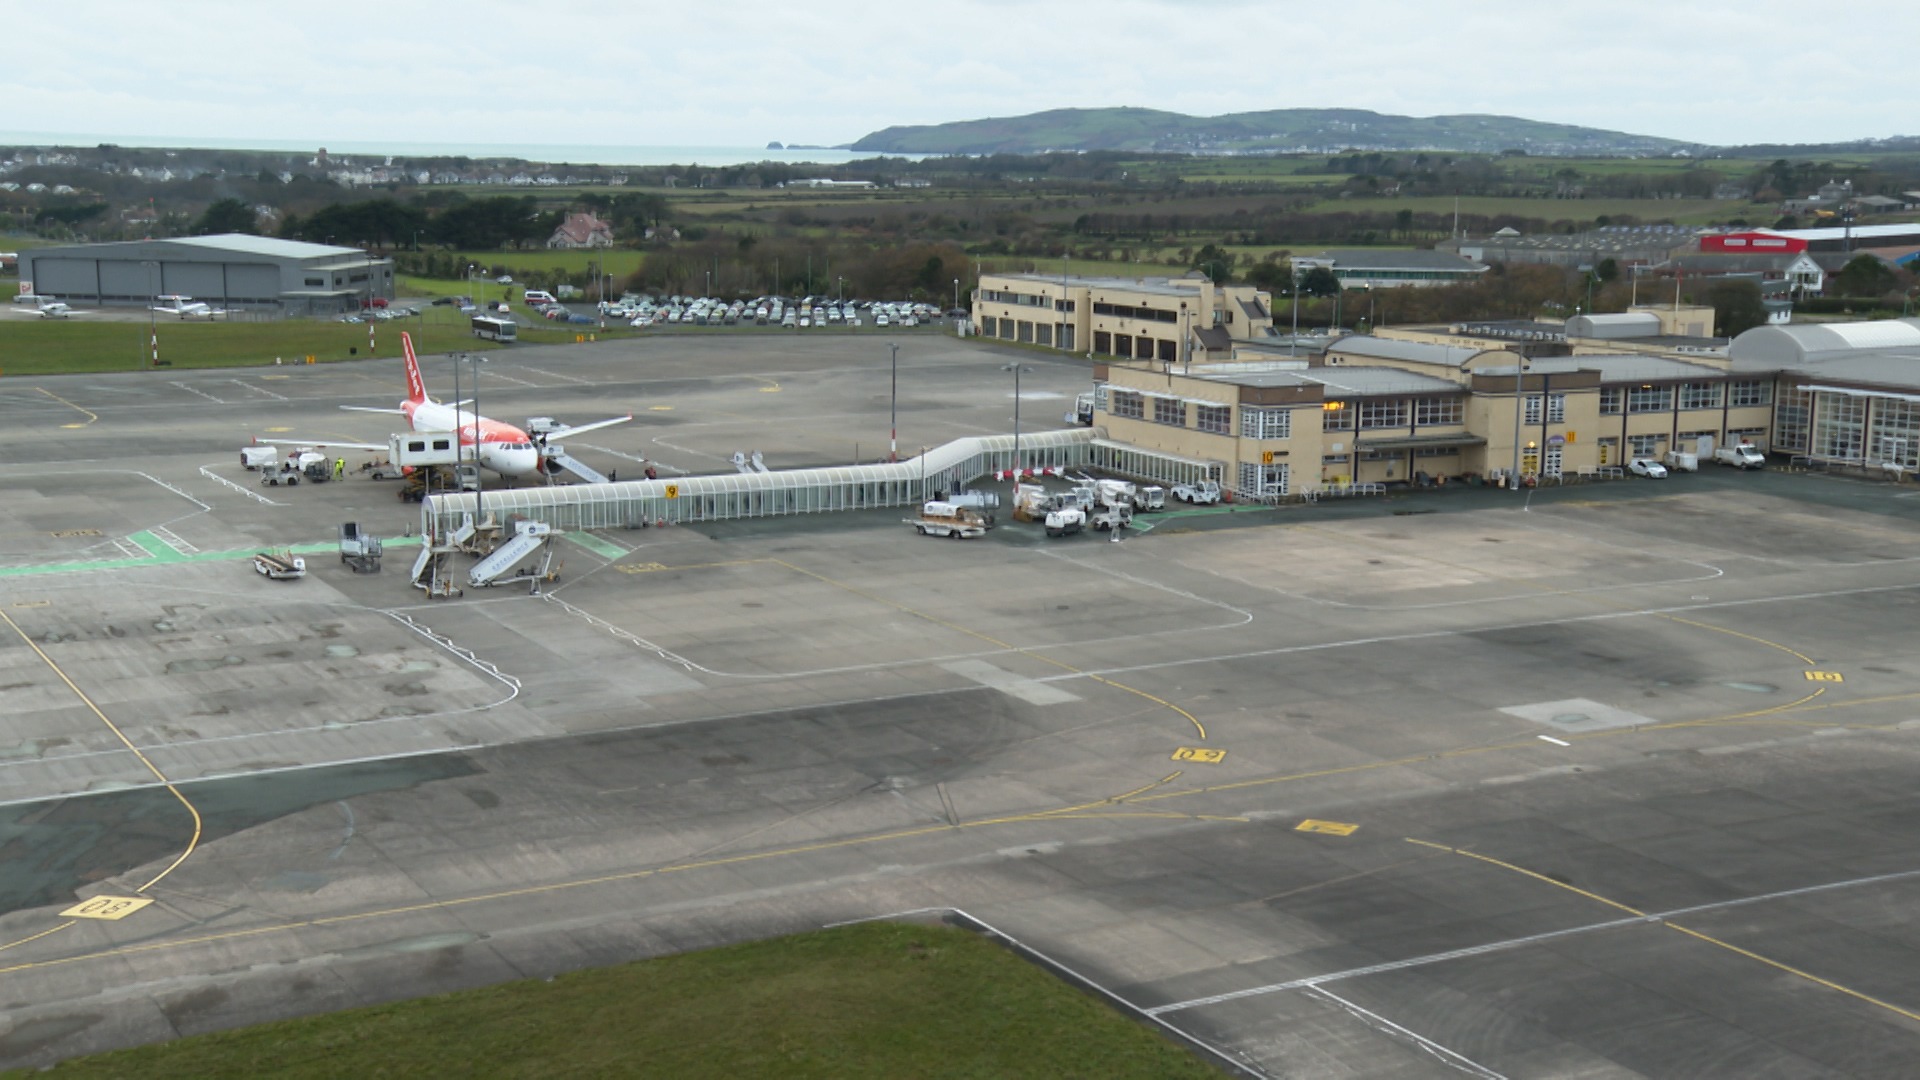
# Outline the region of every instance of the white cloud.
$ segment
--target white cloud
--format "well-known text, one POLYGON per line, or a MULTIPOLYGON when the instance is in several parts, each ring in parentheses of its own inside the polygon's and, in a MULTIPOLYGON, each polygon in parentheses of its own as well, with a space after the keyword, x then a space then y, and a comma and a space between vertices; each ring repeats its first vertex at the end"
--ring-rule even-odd
POLYGON ((1356 5, 1118 0, 1106 4, 955 0, 927 7, 848 0, 622 5, 491 0, 352 2, 331 9, 181 0, 162 5, 83 0, 34 20, 31 48, 13 50, 0 74, 0 95, 16 107, 9 126, 86 135, 418 143, 756 146, 768 141, 840 144, 882 127, 1012 115, 1071 106, 1135 105, 1202 114, 1294 107, 1352 107, 1418 115, 1488 112, 1708 142, 1821 141, 1915 132, 1902 83, 1907 46, 1920 35, 1920 12, 1883 6, 1867 21, 1814 20, 1806 4, 1621 1, 1572 9, 1508 0, 1453 4, 1392 0, 1356 5))

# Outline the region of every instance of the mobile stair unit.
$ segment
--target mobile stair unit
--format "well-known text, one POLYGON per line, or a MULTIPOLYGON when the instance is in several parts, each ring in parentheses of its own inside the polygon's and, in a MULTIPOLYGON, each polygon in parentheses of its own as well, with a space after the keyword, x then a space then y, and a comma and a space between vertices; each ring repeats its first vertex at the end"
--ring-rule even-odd
POLYGON ((551 571, 553 530, 544 522, 523 519, 513 522, 513 534, 469 571, 468 582, 472 587, 481 588, 525 580, 536 582, 553 580, 557 575, 551 571))

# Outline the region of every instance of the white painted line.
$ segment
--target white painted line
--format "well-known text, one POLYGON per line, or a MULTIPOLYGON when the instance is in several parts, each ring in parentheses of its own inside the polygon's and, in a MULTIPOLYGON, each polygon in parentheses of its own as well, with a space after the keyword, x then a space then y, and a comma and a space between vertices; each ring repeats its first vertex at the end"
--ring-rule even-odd
POLYGON ((548 377, 582 385, 597 385, 590 381, 541 369, 523 365, 522 370, 548 377))
POLYGON ((181 489, 143 472, 133 471, 131 475, 138 475, 192 503, 204 511, 210 511, 212 507, 188 494, 181 489))
POLYGON ((207 466, 202 466, 199 470, 202 475, 258 502, 272 506, 279 506, 283 505, 252 490, 225 478, 213 472, 207 466))
POLYGON ((1319 987, 1309 987, 1305 992, 1324 998, 1371 1025, 1408 1039, 1449 1067, 1486 1080, 1507 1080, 1502 1074, 1493 1071, 1415 1032, 1319 987))
POLYGON ((287 397, 243 381, 239 379, 226 380, 244 388, 277 401, 288 401, 287 397))
POLYGON ((635 455, 592 444, 568 444, 578 446, 585 449, 641 463, 646 463, 650 460, 642 456, 635 455))
POLYGON ((220 399, 179 381, 174 381, 170 385, 201 397, 212 402, 223 404, 228 403, 220 399))
POLYGON ((1333 982, 1510 950, 1565 937, 1644 924, 1654 924, 1689 915, 1841 889, 1903 881, 1920 877, 1920 870, 1909 870, 1808 886, 1727 901, 1720 901, 1634 917, 1620 918, 1459 949, 1393 961, 1161 1005, 1143 1010, 1152 1016, 1289 990, 1303 989, 1333 982))
POLYGON ((182 555, 191 555, 197 553, 199 549, 163 525, 155 525, 148 530, 156 537, 182 555))
POLYGON ((1537 736, 1538 739, 1563 747, 1569 747, 1571 743, 1551 736, 1542 734, 1537 736))

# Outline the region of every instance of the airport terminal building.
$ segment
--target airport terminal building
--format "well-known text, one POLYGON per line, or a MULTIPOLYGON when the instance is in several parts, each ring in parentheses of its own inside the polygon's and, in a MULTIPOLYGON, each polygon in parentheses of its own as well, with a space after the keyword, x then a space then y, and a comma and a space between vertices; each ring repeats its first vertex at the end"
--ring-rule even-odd
POLYGON ((20 273, 23 289, 30 283, 33 292, 76 305, 145 307, 161 295, 185 295, 219 308, 273 315, 323 315, 357 310, 373 298, 393 298, 394 262, 358 249, 239 234, 209 236, 49 247, 21 252, 20 273))

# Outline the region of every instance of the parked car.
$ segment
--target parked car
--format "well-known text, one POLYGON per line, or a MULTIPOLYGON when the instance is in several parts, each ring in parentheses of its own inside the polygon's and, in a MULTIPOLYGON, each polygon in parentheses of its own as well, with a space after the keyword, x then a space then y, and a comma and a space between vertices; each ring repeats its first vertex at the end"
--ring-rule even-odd
POLYGON ((1629 470, 1635 475, 1650 478, 1666 478, 1668 474, 1666 467, 1656 460, 1648 458, 1634 458, 1629 463, 1629 470))

